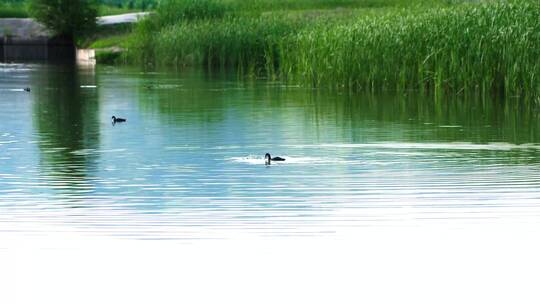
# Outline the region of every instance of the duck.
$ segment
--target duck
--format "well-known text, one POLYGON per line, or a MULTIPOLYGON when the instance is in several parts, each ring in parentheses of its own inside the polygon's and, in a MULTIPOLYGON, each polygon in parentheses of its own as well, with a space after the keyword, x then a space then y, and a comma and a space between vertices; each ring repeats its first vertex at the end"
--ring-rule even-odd
POLYGON ((268 153, 266 153, 265 156, 265 163, 266 165, 270 165, 271 163, 271 161, 285 161, 285 158, 277 157, 272 158, 270 154, 268 153))
POLYGON ((29 92, 32 90, 28 87, 27 87, 23 89, 25 92, 29 92))
POLYGON ((118 118, 114 116, 112 116, 112 122, 113 124, 117 123, 126 122, 126 119, 122 118, 118 118))

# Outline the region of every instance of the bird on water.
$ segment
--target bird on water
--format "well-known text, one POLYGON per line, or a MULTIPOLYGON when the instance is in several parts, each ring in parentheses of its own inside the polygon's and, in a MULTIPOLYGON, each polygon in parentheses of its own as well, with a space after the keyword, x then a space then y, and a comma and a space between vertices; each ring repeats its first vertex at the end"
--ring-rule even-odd
POLYGON ((28 87, 27 87, 25 88, 24 89, 25 92, 29 92, 32 90, 28 87))
POLYGON ((113 124, 117 123, 126 122, 126 119, 122 118, 118 118, 114 116, 112 116, 112 122, 113 124))
POLYGON ((265 156, 265 163, 266 165, 270 165, 272 161, 285 161, 285 159, 280 157, 274 157, 273 159, 269 153, 266 153, 265 156))

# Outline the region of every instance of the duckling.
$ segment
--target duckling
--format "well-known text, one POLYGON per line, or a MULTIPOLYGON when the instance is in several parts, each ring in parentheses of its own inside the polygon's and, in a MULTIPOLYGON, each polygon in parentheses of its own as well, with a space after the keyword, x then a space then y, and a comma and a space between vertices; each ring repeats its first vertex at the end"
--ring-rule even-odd
POLYGON ((285 161, 285 159, 280 157, 274 157, 273 159, 269 153, 266 153, 265 156, 265 163, 266 165, 270 165, 271 163, 271 161, 285 161))
POLYGON ((113 124, 117 123, 126 122, 126 119, 120 118, 114 117, 116 116, 112 116, 112 122, 113 124))

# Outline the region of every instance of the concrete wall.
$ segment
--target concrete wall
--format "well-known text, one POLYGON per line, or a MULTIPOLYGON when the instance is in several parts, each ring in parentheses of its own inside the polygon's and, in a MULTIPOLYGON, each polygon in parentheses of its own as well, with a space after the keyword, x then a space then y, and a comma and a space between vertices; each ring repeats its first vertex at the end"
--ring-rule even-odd
POLYGON ((2 42, 2 51, 0 51, 0 61, 75 61, 75 46, 70 41, 55 39, 48 39, 47 37, 29 38, 3 37, 2 42))
POLYGON ((49 40, 48 45, 48 56, 47 60, 52 61, 75 61, 76 57, 76 47, 72 42, 62 41, 49 40))
POLYGON ((96 64, 95 51, 94 49, 77 49, 76 58, 78 64, 89 65, 94 65, 96 64))
POLYGON ((10 61, 33 60, 47 60, 48 56, 47 47, 47 43, 46 39, 22 39, 6 37, 4 39, 4 61, 10 61))

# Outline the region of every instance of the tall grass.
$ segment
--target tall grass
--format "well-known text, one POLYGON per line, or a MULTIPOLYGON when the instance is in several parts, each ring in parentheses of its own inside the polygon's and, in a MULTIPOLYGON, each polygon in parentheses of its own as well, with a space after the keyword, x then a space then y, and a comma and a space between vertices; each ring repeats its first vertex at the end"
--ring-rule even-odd
POLYGON ((326 9, 334 9, 338 8, 343 9, 374 8, 403 7, 437 5, 445 5, 455 3, 460 3, 469 0, 242 0, 215 0, 229 5, 233 10, 242 11, 264 11, 303 10, 326 9))
POLYGON ((477 91, 507 95, 533 96, 540 94, 540 22, 540 3, 529 1, 502 2, 468 5, 450 8, 424 11, 393 12, 386 15, 360 19, 349 25, 324 26, 302 31, 290 38, 285 49, 281 51, 281 70, 290 78, 317 86, 345 87, 357 90, 419 90, 455 93, 477 91))
POLYGON ((524 97, 536 100, 540 94, 540 2, 530 0, 496 1, 451 4, 459 1, 418 1, 411 8, 397 0, 356 1, 354 5, 374 3, 394 5, 385 8, 345 10, 317 12, 304 11, 293 14, 287 11, 266 11, 259 9, 270 3, 290 3, 299 7, 317 8, 332 2, 353 3, 347 0, 313 1, 298 0, 296 4, 291 0, 249 0, 241 4, 232 0, 169 0, 167 5, 158 10, 157 16, 139 25, 127 57, 129 61, 160 65, 201 65, 210 68, 236 68, 243 72, 269 75, 315 87, 327 87, 360 91, 397 91, 416 90, 438 94, 460 94, 477 93, 524 97), (434 7, 424 3, 439 4, 434 7), (251 9, 237 9, 243 6, 251 9))
POLYGON ((277 73, 279 66, 279 46, 283 38, 293 33, 301 24, 292 20, 271 16, 267 17, 250 18, 244 17, 236 18, 228 17, 218 21, 212 20, 202 20, 187 22, 183 22, 163 28, 156 37, 152 37, 152 46, 146 45, 139 50, 150 49, 147 55, 155 64, 171 64, 179 66, 194 65, 201 65, 210 67, 235 68, 241 71, 258 74, 265 73, 277 73))

